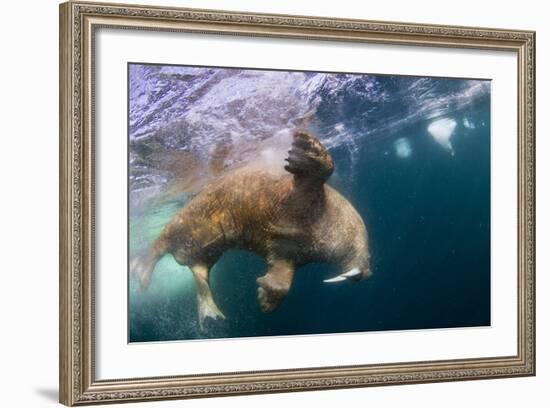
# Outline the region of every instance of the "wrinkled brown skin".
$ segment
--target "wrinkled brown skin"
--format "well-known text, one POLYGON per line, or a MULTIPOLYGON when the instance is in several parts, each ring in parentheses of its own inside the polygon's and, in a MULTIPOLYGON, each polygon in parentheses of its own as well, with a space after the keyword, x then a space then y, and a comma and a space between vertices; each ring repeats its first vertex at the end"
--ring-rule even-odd
POLYGON ((296 269, 311 262, 325 262, 336 264, 342 273, 357 267, 361 272, 355 279, 370 277, 367 232, 361 216, 343 196, 325 183, 333 170, 332 158, 320 142, 312 136, 303 132, 297 132, 284 169, 267 169, 256 166, 245 167, 230 173, 208 186, 185 206, 164 229, 154 246, 146 272, 142 277, 142 283, 147 284, 156 262, 164 253, 171 253, 179 264, 190 266, 194 274, 199 294, 199 313, 202 321, 205 317, 223 317, 213 300, 208 283, 208 272, 227 249, 242 249, 251 251, 266 259, 268 266, 268 272, 258 279, 258 297, 261 308, 264 312, 270 312, 280 304, 290 289, 296 269))

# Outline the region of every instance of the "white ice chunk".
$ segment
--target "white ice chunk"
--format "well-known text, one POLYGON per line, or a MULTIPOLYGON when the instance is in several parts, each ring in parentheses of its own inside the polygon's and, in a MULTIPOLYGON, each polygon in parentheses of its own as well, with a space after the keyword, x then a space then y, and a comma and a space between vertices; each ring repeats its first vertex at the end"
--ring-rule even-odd
POLYGON ((472 121, 465 117, 463 120, 463 124, 465 128, 470 129, 475 129, 475 125, 472 121))
POLYGON ((340 122, 335 125, 334 124, 334 128, 336 131, 341 133, 342 132, 346 129, 345 128, 344 124, 340 122))
POLYGON ((412 152, 412 148, 410 143, 408 139, 406 138, 400 138, 395 141, 393 145, 394 145, 396 155, 400 158, 406 158, 410 156, 412 152))
POLYGON ((437 143, 452 155, 454 155, 454 150, 450 140, 453 134, 457 124, 454 119, 447 118, 443 118, 434 121, 430 123, 427 129, 430 134, 437 143))

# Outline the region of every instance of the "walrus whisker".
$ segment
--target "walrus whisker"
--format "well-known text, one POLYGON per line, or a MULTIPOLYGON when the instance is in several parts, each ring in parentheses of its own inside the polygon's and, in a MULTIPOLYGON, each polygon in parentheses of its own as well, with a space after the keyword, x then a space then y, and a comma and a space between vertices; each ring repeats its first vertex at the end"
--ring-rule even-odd
POLYGON ((349 271, 332 278, 324 280, 323 282, 328 283, 332 283, 336 282, 343 281, 356 276, 360 274, 361 272, 358 268, 354 268, 349 271))

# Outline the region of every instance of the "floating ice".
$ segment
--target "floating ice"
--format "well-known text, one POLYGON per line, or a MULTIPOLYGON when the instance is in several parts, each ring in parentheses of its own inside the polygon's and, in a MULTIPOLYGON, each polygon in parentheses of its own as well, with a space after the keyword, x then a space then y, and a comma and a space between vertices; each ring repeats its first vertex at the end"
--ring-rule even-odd
POLYGON ((465 117, 463 120, 463 124, 465 128, 470 129, 475 129, 475 125, 472 121, 465 117))
POLYGON ((453 134, 457 124, 455 120, 448 118, 443 118, 434 121, 430 123, 427 129, 430 134, 436 142, 452 155, 454 156, 454 150, 452 145, 450 139, 453 134))
POLYGON ((399 158, 406 158, 410 156, 412 152, 412 149, 409 140, 406 138, 399 138, 394 142, 394 146, 396 154, 399 158))
POLYGON ((342 132, 346 129, 345 128, 344 124, 340 122, 335 125, 334 124, 334 129, 338 132, 342 132))

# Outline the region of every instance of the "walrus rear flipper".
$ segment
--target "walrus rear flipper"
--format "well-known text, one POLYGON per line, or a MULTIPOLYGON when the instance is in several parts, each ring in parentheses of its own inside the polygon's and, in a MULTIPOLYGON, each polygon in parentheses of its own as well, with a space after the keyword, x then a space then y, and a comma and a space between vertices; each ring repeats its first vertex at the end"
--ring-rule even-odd
POLYGON ((138 278, 142 289, 146 289, 150 283, 151 277, 157 262, 167 251, 167 246, 164 241, 159 239, 153 245, 153 246, 144 250, 137 256, 130 261, 130 273, 134 275, 138 278))
POLYGON ((285 160, 289 163, 283 168, 293 174, 297 180, 304 181, 308 180, 324 183, 331 175, 334 169, 334 164, 331 156, 327 149, 322 145, 320 141, 308 133, 302 131, 298 131, 293 135, 294 140, 290 149, 288 157, 285 160))

